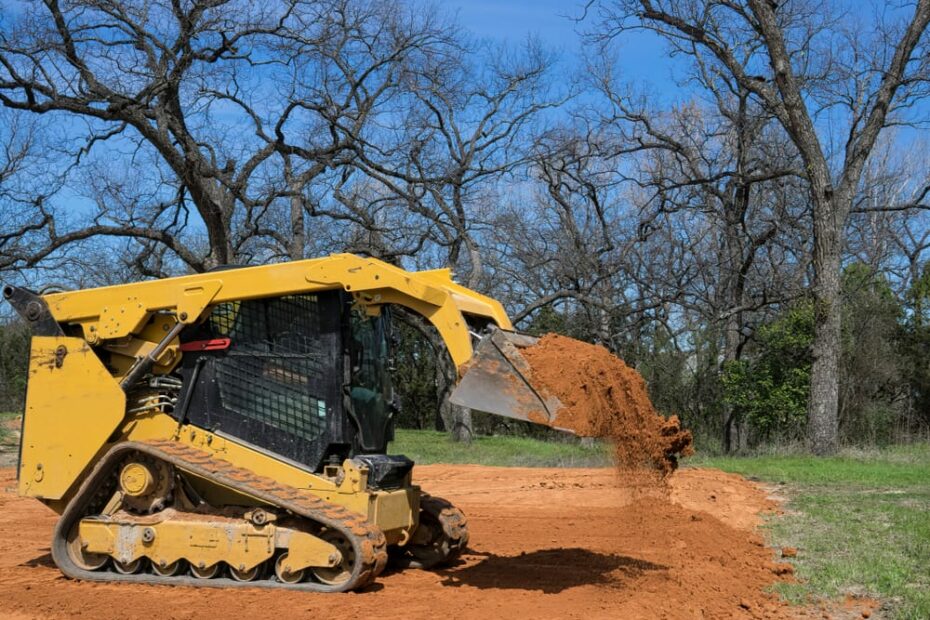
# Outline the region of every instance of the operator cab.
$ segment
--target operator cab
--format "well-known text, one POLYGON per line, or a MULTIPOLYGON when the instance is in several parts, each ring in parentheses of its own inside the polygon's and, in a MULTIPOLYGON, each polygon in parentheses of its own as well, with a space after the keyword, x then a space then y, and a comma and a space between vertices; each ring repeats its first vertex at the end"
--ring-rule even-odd
POLYGON ((312 471, 322 471, 324 465, 362 454, 384 454, 388 442, 393 439, 394 400, 390 372, 390 313, 386 310, 371 317, 343 291, 326 292, 247 300, 217 304, 204 321, 181 332, 181 346, 185 353, 180 371, 183 383, 174 416, 180 419, 279 456, 312 471))

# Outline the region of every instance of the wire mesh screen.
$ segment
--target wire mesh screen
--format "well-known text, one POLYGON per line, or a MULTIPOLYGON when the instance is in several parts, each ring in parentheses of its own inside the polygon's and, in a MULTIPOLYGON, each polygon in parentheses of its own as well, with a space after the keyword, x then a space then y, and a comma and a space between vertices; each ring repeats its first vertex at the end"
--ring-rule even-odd
POLYGON ((248 420, 272 427, 290 437, 313 441, 325 432, 327 421, 327 378, 334 370, 326 366, 330 359, 329 344, 321 336, 320 304, 315 294, 219 304, 209 318, 211 333, 230 338, 231 344, 225 358, 216 368, 216 379, 223 408, 248 420))

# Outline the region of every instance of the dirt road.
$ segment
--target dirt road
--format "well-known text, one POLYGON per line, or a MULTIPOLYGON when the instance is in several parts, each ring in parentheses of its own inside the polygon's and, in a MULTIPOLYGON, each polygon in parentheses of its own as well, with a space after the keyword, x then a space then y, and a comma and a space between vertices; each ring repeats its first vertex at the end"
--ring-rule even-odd
POLYGON ((710 470, 682 470, 672 476, 668 498, 634 494, 620 486, 616 471, 605 469, 524 469, 471 466, 418 466, 417 482, 434 494, 451 499, 468 514, 472 543, 460 564, 438 572, 387 572, 366 592, 338 595, 292 593, 254 589, 230 591, 187 588, 93 584, 66 580, 51 563, 47 545, 56 516, 36 501, 15 497, 13 469, 0 469, 0 617, 27 620, 43 618, 137 618, 141 619, 208 618, 264 619, 307 618, 631 618, 773 618, 824 617, 823 609, 789 608, 763 590, 777 579, 791 578, 755 530, 762 512, 775 508, 762 490, 741 478, 710 470))

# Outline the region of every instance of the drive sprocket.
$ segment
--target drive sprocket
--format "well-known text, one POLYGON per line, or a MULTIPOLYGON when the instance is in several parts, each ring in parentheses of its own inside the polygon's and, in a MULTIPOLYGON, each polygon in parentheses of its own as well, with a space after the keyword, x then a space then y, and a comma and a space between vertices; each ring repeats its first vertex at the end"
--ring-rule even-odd
POLYGON ((162 510, 169 504, 174 487, 175 479, 173 467, 167 462, 139 453, 126 460, 120 469, 119 478, 119 488, 122 495, 122 504, 128 511, 138 514, 151 514, 162 510))

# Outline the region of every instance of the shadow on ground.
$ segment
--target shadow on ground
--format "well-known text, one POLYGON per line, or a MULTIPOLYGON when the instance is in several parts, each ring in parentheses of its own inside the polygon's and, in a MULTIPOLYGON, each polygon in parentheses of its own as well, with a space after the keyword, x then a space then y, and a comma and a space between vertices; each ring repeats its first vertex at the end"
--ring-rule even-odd
POLYGON ((57 568, 50 553, 46 553, 42 555, 31 559, 23 563, 22 566, 35 567, 44 567, 57 568))
POLYGON ((556 548, 540 550, 515 556, 504 556, 488 554, 476 564, 457 567, 439 571, 443 578, 442 585, 453 587, 469 586, 481 589, 516 589, 541 591, 545 593, 558 593, 570 588, 579 586, 614 583, 621 584, 629 579, 634 579, 648 571, 664 570, 668 567, 635 558, 619 555, 597 553, 583 548, 556 548))

